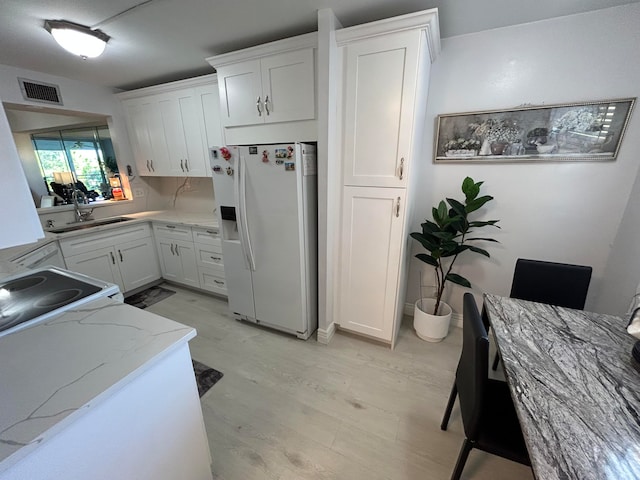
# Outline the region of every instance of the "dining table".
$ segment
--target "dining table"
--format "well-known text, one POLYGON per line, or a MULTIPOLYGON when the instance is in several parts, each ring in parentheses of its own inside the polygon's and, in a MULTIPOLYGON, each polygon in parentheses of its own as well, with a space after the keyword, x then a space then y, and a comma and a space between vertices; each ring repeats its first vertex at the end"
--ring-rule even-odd
POLYGON ((616 316, 566 308, 489 294, 484 294, 484 310, 499 349, 505 374, 528 449, 534 475, 539 480, 615 480, 640 479, 640 366, 633 358, 631 352, 636 339, 626 332, 627 320, 616 316))

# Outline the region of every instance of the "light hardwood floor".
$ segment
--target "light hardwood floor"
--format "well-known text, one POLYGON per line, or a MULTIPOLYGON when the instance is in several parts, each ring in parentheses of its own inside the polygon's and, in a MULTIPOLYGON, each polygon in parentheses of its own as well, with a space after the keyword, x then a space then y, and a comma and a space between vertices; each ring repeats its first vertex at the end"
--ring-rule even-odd
MULTIPOLYGON (((450 478, 463 438, 459 409, 456 403, 448 431, 442 432, 439 427, 453 379, 461 347, 461 330, 455 327, 443 343, 429 344, 418 339, 411 328, 410 318, 406 318, 395 350, 338 332, 328 346, 318 344, 313 338, 305 342, 283 334, 234 320, 229 316, 226 301, 170 285, 163 285, 178 293, 148 308, 153 312, 197 328, 198 336, 189 343, 193 358, 224 373, 224 377, 201 400, 212 458, 214 478, 228 480, 276 479, 285 480, 321 479, 370 480, 437 480, 450 478)), ((462 479, 502 480, 534 479, 529 468, 474 450, 469 457, 462 479)))

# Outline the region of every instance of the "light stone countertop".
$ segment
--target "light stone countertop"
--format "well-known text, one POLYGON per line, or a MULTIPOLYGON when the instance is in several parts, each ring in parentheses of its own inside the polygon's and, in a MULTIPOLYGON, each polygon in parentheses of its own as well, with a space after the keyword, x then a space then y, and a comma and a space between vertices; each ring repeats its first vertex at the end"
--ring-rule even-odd
POLYGON ((142 373, 163 356, 197 335, 194 329, 157 315, 106 298, 96 300, 0 338, 0 423, 0 472, 7 469, 110 395, 142 373))
POLYGON ((640 366, 632 359, 631 352, 636 339, 626 333, 627 321, 618 317, 485 294, 485 305, 503 361, 504 367, 536 477, 541 480, 619 480, 640 478, 640 366))
MULTIPOLYGON (((169 223, 195 227, 214 228, 218 226, 217 215, 213 212, 201 213, 185 212, 177 210, 168 210, 164 211, 150 211, 121 215, 116 216, 133 219, 125 222, 98 226, 88 229, 84 229, 57 234, 51 232, 45 231, 45 237, 37 242, 32 243, 0 250, 0 261, 9 262, 18 258, 48 244, 56 240, 110 230, 124 227, 138 222, 153 221, 160 221, 169 223)), ((97 220, 98 221, 105 220, 105 217, 97 220)))

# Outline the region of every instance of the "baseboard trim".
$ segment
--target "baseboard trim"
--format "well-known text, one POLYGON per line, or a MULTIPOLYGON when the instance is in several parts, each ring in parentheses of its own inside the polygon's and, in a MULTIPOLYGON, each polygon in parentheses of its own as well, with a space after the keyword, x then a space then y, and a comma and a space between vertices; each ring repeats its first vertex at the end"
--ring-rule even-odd
MULTIPOLYGON (((462 319, 462 315, 456 312, 452 313, 451 324, 456 327, 461 328, 463 324, 462 319)), ((409 303, 405 303, 404 308, 404 314, 413 317, 414 313, 414 304, 409 303)))
POLYGON ((318 343, 325 344, 325 345, 329 344, 336 331, 336 325, 332 322, 326 329, 318 328, 317 333, 317 339, 318 343))

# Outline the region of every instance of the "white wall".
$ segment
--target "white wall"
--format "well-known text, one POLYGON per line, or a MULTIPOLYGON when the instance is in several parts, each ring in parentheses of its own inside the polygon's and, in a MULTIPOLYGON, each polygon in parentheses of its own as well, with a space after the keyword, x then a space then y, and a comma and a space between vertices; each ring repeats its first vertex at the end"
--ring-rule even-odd
POLYGON ((625 317, 633 296, 640 281, 640 172, 633 188, 616 237, 613 243, 603 278, 602 287, 596 300, 596 305, 599 311, 613 314, 625 317))
MULTIPOLYGON (((101 115, 108 117, 109 128, 120 170, 124 174, 127 163, 133 165, 133 153, 129 140, 122 110, 111 89, 70 79, 4 65, 0 65, 0 102, 51 108, 57 110, 101 115), (24 100, 21 93, 18 76, 35 81, 59 85, 63 106, 59 107, 24 100)), ((153 185, 140 177, 128 179, 124 176, 123 183, 132 190, 140 187, 145 193, 144 197, 136 198, 132 201, 96 209, 94 216, 100 218, 145 210, 154 210, 159 208, 158 198, 153 185)), ((40 221, 44 226, 49 219, 55 220, 57 224, 74 220, 71 212, 53 213, 49 210, 40 214, 40 221)), ((13 136, 0 136, 0 144, 7 142, 14 144, 13 136)), ((131 191, 127 188, 129 198, 132 198, 131 191)))
POLYGON ((0 179, 0 220, 3 230, 0 236, 0 249, 33 242, 43 237, 43 232, 35 210, 24 173, 4 110, 0 109, 0 165, 2 172, 0 179))
MULTIPOLYGON (((487 228, 484 233, 490 233, 502 243, 486 245, 492 255, 492 259, 471 255, 460 257, 459 273, 469 278, 476 294, 485 292, 508 295, 515 261, 520 257, 589 265, 593 266, 593 276, 586 307, 591 310, 614 309, 613 302, 596 302, 603 287, 609 255, 638 170, 640 145, 640 120, 637 110, 632 117, 617 160, 613 162, 592 163, 508 164, 464 164, 452 165, 432 164, 435 117, 439 114, 505 108, 526 104, 550 104, 637 96, 640 88, 640 64, 637 60, 640 41, 640 5, 634 4, 594 12, 444 39, 441 55, 433 65, 424 142, 425 157, 412 173, 420 176, 424 188, 415 197, 414 230, 430 213, 431 206, 446 196, 460 196, 460 184, 465 176, 486 181, 482 191, 497 199, 481 212, 485 218, 500 219, 502 230, 495 232, 487 228)), ((418 271, 424 264, 413 259, 407 302, 413 302, 418 296, 418 271)), ((449 301, 456 312, 461 312, 463 288, 451 285, 449 301)))

